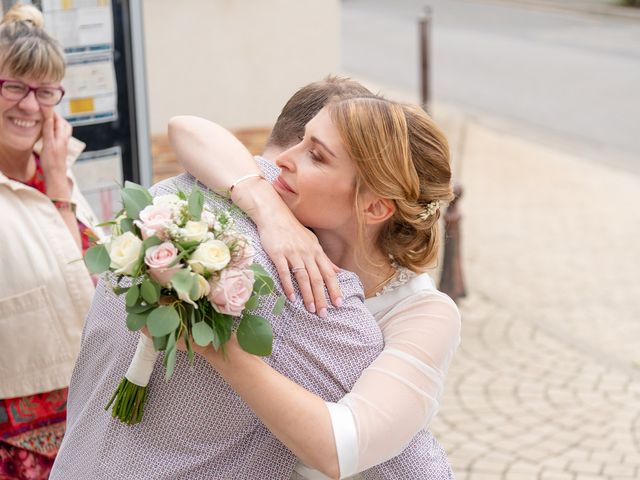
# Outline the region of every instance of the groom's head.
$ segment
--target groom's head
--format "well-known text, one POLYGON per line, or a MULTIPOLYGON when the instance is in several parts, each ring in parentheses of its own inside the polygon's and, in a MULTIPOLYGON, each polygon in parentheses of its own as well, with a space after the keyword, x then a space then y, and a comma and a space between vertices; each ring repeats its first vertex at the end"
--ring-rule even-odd
POLYGON ((281 152, 298 143, 304 134, 305 126, 328 102, 334 99, 344 99, 356 97, 370 97, 375 95, 360 83, 346 77, 334 76, 329 76, 324 79, 307 85, 298 90, 287 102, 283 108, 273 128, 265 148, 264 156, 271 159, 281 152))

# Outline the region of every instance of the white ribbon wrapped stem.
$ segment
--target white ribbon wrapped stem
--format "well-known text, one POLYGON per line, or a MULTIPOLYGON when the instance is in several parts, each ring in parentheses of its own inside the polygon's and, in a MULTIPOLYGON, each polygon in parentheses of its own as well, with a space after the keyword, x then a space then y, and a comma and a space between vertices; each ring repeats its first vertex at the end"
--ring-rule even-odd
POLYGON ((154 348, 152 339, 141 333, 138 342, 135 354, 129 367, 124 377, 134 384, 143 387, 147 386, 159 353, 154 348))

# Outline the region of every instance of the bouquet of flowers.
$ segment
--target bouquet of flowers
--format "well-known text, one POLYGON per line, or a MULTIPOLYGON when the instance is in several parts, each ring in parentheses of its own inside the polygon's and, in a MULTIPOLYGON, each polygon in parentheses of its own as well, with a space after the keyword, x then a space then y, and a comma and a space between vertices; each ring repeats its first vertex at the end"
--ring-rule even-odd
MULTIPOLYGON (((111 221, 102 225, 111 225, 112 234, 109 239, 87 250, 85 260, 89 271, 115 275, 115 293, 124 295, 127 314, 126 325, 132 332, 146 327, 151 338, 141 333, 134 357, 128 370, 105 409, 113 406, 112 415, 128 424, 138 423, 142 418, 147 386, 159 351, 163 351, 167 382, 172 375, 176 364, 176 346, 180 339, 184 340, 189 361, 194 359, 193 342, 202 347, 212 344, 216 350, 223 347, 235 328, 239 345, 247 352, 263 356, 271 354, 273 335, 270 325, 264 318, 248 313, 259 305, 259 296, 273 293, 273 280, 261 266, 253 263, 254 251, 248 238, 235 230, 233 220, 227 211, 213 211, 204 205, 204 196, 195 184, 188 197, 184 192, 153 197, 144 187, 127 181, 122 189, 123 210, 111 221), (127 278, 125 286, 120 283, 127 278)), ((284 304, 284 296, 275 301, 274 313, 279 315, 284 304)))

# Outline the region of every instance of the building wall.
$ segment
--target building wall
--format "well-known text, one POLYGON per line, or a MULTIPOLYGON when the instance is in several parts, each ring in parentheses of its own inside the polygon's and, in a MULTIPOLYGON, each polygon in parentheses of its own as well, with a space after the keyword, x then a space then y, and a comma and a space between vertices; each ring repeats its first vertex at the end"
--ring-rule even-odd
POLYGON ((173 115, 192 114, 212 119, 230 128, 272 125, 283 104, 298 87, 339 70, 339 0, 181 0, 143 0, 145 43, 150 124, 151 134, 165 133, 168 119, 173 115))

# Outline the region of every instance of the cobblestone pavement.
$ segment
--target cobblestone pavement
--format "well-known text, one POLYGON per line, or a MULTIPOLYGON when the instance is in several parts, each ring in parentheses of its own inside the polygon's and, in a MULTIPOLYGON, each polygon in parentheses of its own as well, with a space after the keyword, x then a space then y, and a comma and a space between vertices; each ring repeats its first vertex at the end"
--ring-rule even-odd
POLYGON ((464 266, 469 297, 461 302, 463 317, 463 342, 449 373, 443 407, 432 427, 449 454, 458 480, 508 479, 573 480, 640 478, 640 281, 637 276, 640 265, 640 213, 634 208, 640 200, 640 178, 612 170, 470 123, 463 138, 453 131, 454 142, 464 140, 463 158, 457 158, 457 170, 466 192, 462 201, 464 266))

